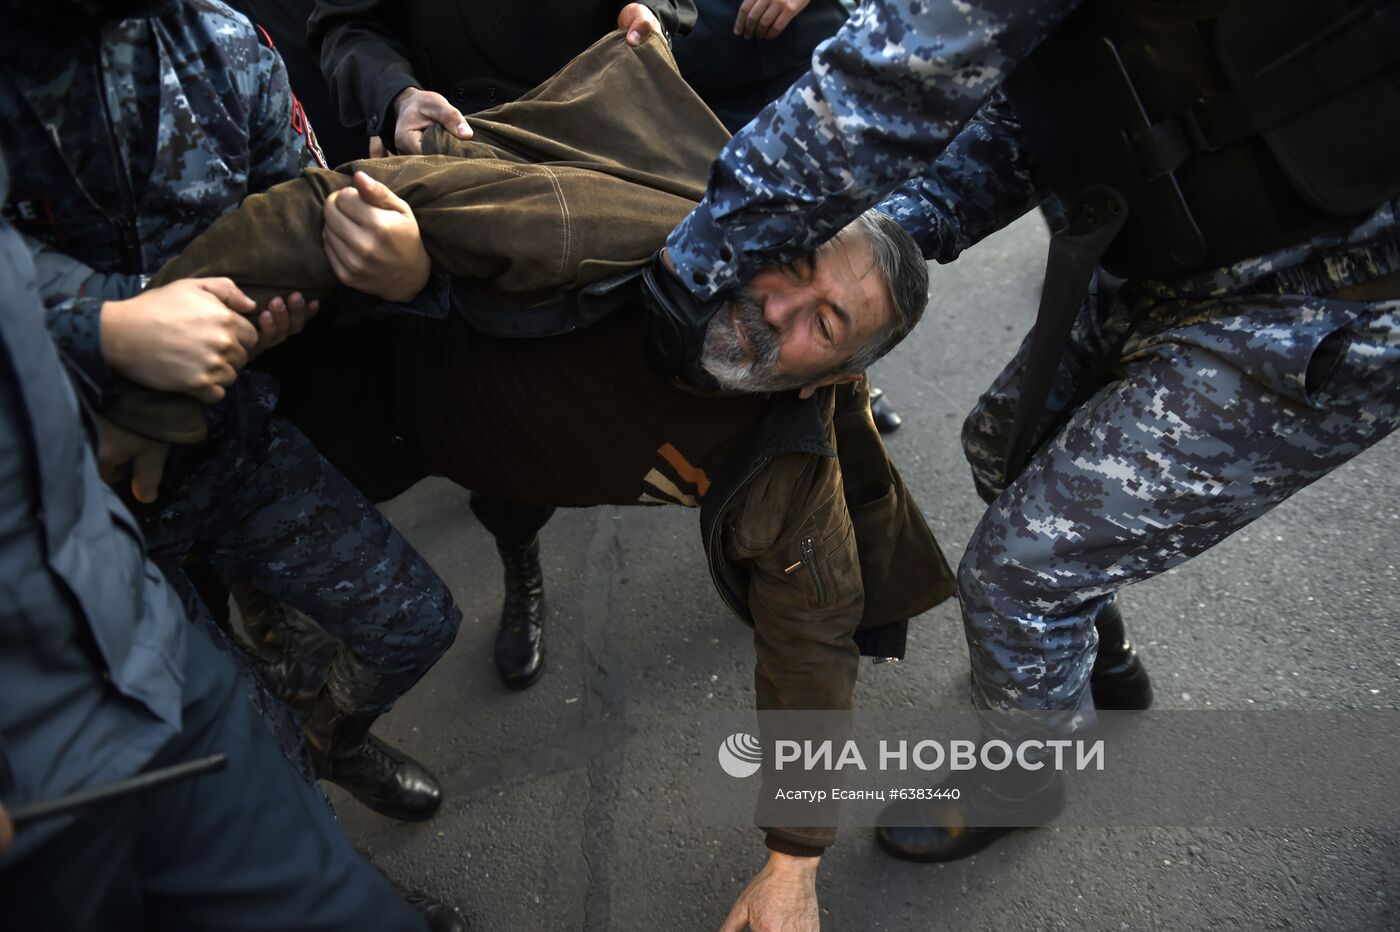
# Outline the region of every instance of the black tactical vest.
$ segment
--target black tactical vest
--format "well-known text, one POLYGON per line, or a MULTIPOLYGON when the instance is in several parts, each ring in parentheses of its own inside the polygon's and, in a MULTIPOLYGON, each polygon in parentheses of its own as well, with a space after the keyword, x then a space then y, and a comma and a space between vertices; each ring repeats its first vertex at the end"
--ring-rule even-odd
POLYGON ((1400 0, 1089 0, 1016 70, 1004 86, 1052 188, 1068 206, 1088 187, 1103 184, 1120 192, 1128 207, 1125 223, 1100 261, 1109 272, 1128 278, 1160 278, 1224 265, 1274 250, 1357 216, 1400 193, 1400 0))

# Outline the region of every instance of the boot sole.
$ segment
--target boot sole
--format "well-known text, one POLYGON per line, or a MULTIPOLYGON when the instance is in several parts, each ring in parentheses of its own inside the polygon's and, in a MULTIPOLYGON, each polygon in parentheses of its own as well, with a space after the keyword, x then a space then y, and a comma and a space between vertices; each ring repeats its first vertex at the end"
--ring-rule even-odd
POLYGON ((505 687, 516 692, 523 691, 534 685, 544 673, 548 660, 542 655, 540 664, 528 677, 520 678, 509 678, 497 668, 498 677, 505 687))

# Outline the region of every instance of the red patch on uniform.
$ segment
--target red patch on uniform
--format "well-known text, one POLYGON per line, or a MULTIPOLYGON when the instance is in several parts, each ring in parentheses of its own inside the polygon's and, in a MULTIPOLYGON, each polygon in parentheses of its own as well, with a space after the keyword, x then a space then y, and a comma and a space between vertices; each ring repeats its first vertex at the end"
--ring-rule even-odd
POLYGON ((294 132, 299 135, 304 137, 306 146, 320 167, 327 168, 327 162, 318 140, 301 103, 293 93, 292 102, 291 126, 294 132))
POLYGON ((62 239, 55 216, 48 198, 41 194, 11 192, 8 199, 0 210, 0 215, 23 233, 52 245, 59 245, 62 239))

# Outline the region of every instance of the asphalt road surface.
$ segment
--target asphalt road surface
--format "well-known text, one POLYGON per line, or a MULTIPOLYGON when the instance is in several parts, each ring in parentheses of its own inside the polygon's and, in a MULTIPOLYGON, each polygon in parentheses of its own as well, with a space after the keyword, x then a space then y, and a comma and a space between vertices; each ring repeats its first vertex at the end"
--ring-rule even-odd
MULTIPOLYGON (((696 756, 667 725, 688 712, 752 707, 752 637, 715 596, 702 558, 695 510, 608 507, 560 512, 543 536, 548 608, 548 670, 532 690, 513 694, 498 684, 489 660, 502 589, 492 541, 469 513, 465 492, 434 480, 387 506, 392 517, 448 581, 466 617, 452 650, 378 727, 381 734, 428 764, 446 784, 446 803, 432 822, 409 826, 381 818, 332 790, 349 833, 396 879, 457 903, 478 930, 715 930, 766 854, 757 829, 707 825, 695 817, 696 756)), ((1359 831, 1053 827, 1015 834, 965 862, 940 866, 906 865, 880 853, 869 831, 849 830, 823 860, 819 882, 824 930, 1400 930, 1400 841, 1389 832, 1359 831)), ((1154 678, 1160 708, 1395 709, 1400 702, 1400 530, 1400 442, 1393 437, 1191 564, 1125 592, 1124 615, 1154 678)), ((1037 300, 1046 233, 1031 216, 974 249, 952 267, 933 267, 931 306, 920 328, 874 372, 906 420, 888 445, 954 564, 981 511, 957 439, 962 419, 1029 327, 1037 300)), ((905 664, 862 667, 856 702, 861 707, 925 707, 965 701, 966 651, 955 604, 947 603, 915 621, 905 664)))

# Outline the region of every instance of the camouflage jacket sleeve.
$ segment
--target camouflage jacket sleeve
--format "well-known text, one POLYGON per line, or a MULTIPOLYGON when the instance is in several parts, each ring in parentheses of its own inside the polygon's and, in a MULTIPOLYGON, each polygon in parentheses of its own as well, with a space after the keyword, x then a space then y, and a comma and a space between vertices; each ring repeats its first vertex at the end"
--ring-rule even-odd
POLYGON ((925 257, 943 263, 954 261, 962 251, 1028 212, 1048 195, 1038 181, 1036 166, 1028 149, 1022 143, 1019 120, 1003 95, 996 93, 967 123, 926 173, 903 184, 876 207, 896 220, 917 240, 925 257))
POLYGON ((793 259, 820 244, 903 181, 925 174, 966 122, 1020 60, 1075 6, 1078 0, 973 0, 964 4, 926 0, 866 0, 842 29, 813 55, 813 69, 727 144, 712 169, 705 198, 668 238, 668 250, 688 287, 702 300, 745 282, 760 265, 793 259))
POLYGON ((272 48, 265 32, 257 27, 259 32, 258 59, 254 66, 239 73, 237 79, 250 82, 246 94, 251 103, 248 193, 257 193, 298 176, 305 167, 327 167, 303 108, 292 92, 280 54, 272 48))
POLYGON ((103 300, 82 296, 45 309, 45 325, 66 367, 83 383, 90 402, 100 404, 103 399, 117 391, 118 384, 102 353, 100 319, 103 300))
POLYGON ((24 236, 22 240, 31 253, 36 273, 36 283, 44 308, 45 325, 65 365, 83 384, 93 402, 116 390, 116 382, 102 352, 100 318, 102 303, 107 300, 129 297, 140 290, 139 277, 119 274, 106 276, 30 237, 24 236))
POLYGON ((48 244, 25 235, 23 239, 30 251, 35 266, 39 296, 45 307, 52 307, 62 302, 79 297, 87 297, 105 300, 118 300, 131 297, 140 292, 143 286, 143 275, 118 272, 99 272, 86 264, 53 248, 48 244))

